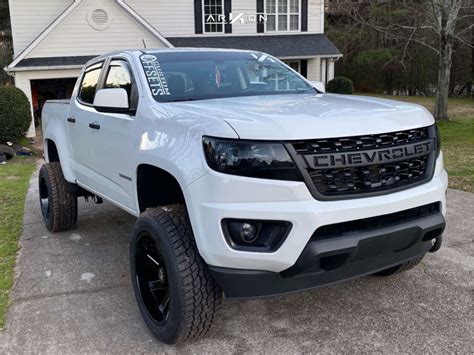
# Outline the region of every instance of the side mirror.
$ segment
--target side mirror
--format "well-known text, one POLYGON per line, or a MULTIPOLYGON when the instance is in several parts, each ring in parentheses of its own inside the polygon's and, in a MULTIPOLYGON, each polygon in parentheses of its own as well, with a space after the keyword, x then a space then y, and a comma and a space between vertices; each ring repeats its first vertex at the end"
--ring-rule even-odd
POLYGON ((324 83, 319 81, 312 81, 310 82, 314 88, 320 92, 324 93, 326 92, 324 83))
POLYGON ((96 93, 93 104, 94 108, 99 112, 118 113, 131 114, 132 110, 130 109, 129 104, 128 95, 126 90, 122 88, 107 88, 105 89, 101 89, 96 93))

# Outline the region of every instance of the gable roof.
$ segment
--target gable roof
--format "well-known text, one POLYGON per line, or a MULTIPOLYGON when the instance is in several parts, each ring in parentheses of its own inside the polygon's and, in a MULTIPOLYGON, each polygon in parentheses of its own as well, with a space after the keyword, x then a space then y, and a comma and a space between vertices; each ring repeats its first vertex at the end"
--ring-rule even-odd
POLYGON ((70 66, 74 66, 81 67, 90 60, 97 56, 69 56, 67 57, 43 57, 27 58, 22 60, 17 64, 15 68, 41 67, 49 67, 70 66))
POLYGON ((178 37, 168 37, 167 39, 176 47, 222 48, 255 50, 265 52, 274 56, 282 58, 296 57, 335 56, 342 56, 341 52, 335 46, 324 34, 296 34, 294 35, 266 35, 244 36, 222 36, 178 37))
MULTIPOLYGON (((25 62, 29 63, 25 58, 56 28, 81 4, 83 0, 73 0, 75 1, 42 32, 21 52, 5 70, 10 71, 17 67, 19 63, 23 63, 22 67, 26 67, 25 62)), ((125 3, 124 0, 113 0, 117 5, 127 13, 148 32, 165 44, 169 48, 174 46, 160 33, 136 12, 125 3)), ((37 64, 32 66, 38 66, 37 64)))

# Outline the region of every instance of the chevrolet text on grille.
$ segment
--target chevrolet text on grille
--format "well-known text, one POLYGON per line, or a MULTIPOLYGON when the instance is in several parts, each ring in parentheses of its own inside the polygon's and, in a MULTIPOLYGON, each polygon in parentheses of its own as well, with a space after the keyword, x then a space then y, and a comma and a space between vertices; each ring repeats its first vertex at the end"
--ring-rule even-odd
POLYGON ((393 162, 405 160, 407 158, 413 158, 429 154, 434 148, 433 140, 431 139, 423 142, 386 149, 380 149, 348 153, 338 153, 311 155, 306 155, 305 159, 309 166, 314 169, 325 169, 329 167, 334 167, 338 168, 346 166, 362 166, 393 162))

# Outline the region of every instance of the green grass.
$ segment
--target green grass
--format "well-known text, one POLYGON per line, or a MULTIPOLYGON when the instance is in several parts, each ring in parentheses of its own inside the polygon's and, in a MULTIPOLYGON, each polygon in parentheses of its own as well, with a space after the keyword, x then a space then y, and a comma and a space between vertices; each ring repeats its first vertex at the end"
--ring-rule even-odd
POLYGON ((18 240, 21 234, 23 226, 23 216, 25 199, 30 177, 35 168, 35 158, 23 158, 17 157, 9 161, 7 165, 0 165, 0 329, 4 326, 6 309, 9 302, 9 295, 13 280, 13 270, 18 249, 18 240))
MULTIPOLYGON (((440 132, 445 165, 449 175, 449 185, 451 188, 474 192, 474 100, 465 98, 454 98, 449 100, 448 114, 451 121, 438 123, 440 132)), ((431 97, 415 97, 380 95, 369 95, 421 104, 433 113, 435 98, 431 97)))

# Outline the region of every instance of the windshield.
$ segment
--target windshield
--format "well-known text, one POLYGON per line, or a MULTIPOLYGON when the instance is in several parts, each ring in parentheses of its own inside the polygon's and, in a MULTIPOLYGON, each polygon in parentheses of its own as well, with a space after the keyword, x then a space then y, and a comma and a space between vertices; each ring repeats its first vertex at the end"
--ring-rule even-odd
POLYGON ((210 51, 184 51, 180 52, 160 52, 140 55, 140 59, 153 96, 158 102, 186 101, 230 97, 264 95, 273 95, 307 93, 315 93, 314 89, 300 77, 287 67, 268 55, 257 52, 210 51))

